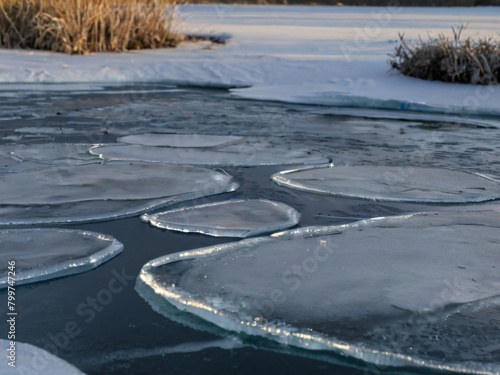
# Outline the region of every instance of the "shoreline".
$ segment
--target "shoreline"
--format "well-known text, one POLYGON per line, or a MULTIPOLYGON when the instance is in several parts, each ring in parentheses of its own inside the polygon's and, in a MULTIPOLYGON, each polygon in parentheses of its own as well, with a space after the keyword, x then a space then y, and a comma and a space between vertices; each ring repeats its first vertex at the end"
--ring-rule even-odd
POLYGON ((181 5, 208 5, 212 4, 235 5, 284 5, 307 6, 349 6, 372 7, 392 7, 396 6, 407 7, 453 7, 451 8, 464 7, 493 6, 500 6, 500 0, 457 0, 453 1, 447 0, 344 0, 340 1, 336 0, 315 0, 311 1, 307 0, 245 0, 241 1, 235 0, 190 0, 181 5))

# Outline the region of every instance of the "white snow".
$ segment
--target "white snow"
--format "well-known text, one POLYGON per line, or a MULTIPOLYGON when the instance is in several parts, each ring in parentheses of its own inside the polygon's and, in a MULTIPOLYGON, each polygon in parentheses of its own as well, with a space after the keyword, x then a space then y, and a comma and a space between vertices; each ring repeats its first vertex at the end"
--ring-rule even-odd
POLYGON ((233 200, 213 203, 177 209, 149 215, 145 214, 141 216, 142 220, 156 227, 171 230, 200 233, 220 237, 237 237, 244 238, 285 229, 294 226, 299 222, 300 214, 295 209, 282 203, 261 199, 257 200, 233 200))
POLYGON ((154 293, 147 298, 165 299, 181 310, 190 312, 227 330, 268 337, 279 342, 312 350, 330 350, 380 365, 399 366, 415 366, 468 373, 495 374, 499 372, 498 355, 490 347, 500 346, 499 337, 487 332, 500 328, 497 321, 491 320, 489 329, 476 332, 475 327, 484 326, 481 309, 487 309, 497 302, 500 283, 497 270, 500 265, 498 241, 499 214, 491 211, 478 215, 456 215, 429 213, 389 218, 378 218, 340 226, 302 228, 272 235, 168 255, 152 260, 144 266, 139 277, 141 283, 149 286, 154 293), (392 325, 398 327, 398 333, 404 337, 419 329, 411 325, 418 320, 440 323, 445 327, 435 333, 438 341, 440 335, 446 336, 436 354, 426 351, 430 344, 428 335, 411 337, 412 346, 392 341, 392 349, 375 337, 377 330, 392 325), (456 343, 466 331, 478 334, 477 340, 461 340, 461 350, 457 350, 456 343), (472 308, 477 312, 462 319, 461 315, 449 317, 472 308), (492 353, 488 358, 481 355, 486 351, 492 353), (483 343, 483 335, 489 336, 483 343))
POLYGON ((9 50, 0 50, 0 82, 9 83, 140 82, 158 82, 218 87, 253 87, 234 91, 237 95, 249 98, 320 104, 371 107, 421 111, 442 112, 451 115, 465 112, 475 114, 486 113, 499 114, 500 92, 494 87, 478 87, 437 82, 430 82, 402 76, 389 70, 388 57, 394 50, 400 32, 409 40, 436 36, 441 32, 452 36, 452 28, 466 23, 465 37, 497 37, 499 7, 454 8, 384 7, 311 7, 199 5, 180 7, 181 29, 191 33, 228 33, 232 35, 228 45, 212 50, 182 48, 133 52, 121 54, 106 53, 84 56, 70 56, 48 52, 9 50))
POLYGON ((2 263, 0 270, 0 288, 36 282, 79 273, 93 269, 119 254, 123 249, 123 245, 118 241, 110 236, 88 231, 55 229, 9 229, 0 231, 0 241, 2 245, 0 256, 2 263), (8 264, 9 261, 15 261, 15 284, 10 284, 8 264))
MULTIPOLYGON (((17 375, 21 374, 26 375, 83 375, 85 374, 69 363, 42 349, 27 343, 15 341, 15 352, 16 356, 15 367, 7 366, 8 358, 4 358, 4 362, 2 365, 2 374, 9 375, 17 375)), ((11 345, 11 341, 0 338, 0 349, 9 356, 11 345)))
POLYGON ((361 198, 379 201, 410 202, 439 203, 464 203, 483 202, 500 198, 500 180, 478 174, 464 171, 435 168, 382 166, 336 166, 330 165, 317 168, 309 168, 280 172, 273 175, 272 180, 278 184, 291 188, 315 193, 354 198, 361 198))

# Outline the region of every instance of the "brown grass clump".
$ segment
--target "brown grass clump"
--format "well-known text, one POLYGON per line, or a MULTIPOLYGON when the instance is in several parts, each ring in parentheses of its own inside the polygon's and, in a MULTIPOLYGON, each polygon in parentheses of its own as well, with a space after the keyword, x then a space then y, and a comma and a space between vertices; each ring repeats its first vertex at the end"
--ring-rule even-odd
POLYGON ((0 0, 0 47, 38 49, 75 54, 82 54, 93 52, 113 51, 118 52, 131 49, 156 48, 174 46, 181 37, 173 31, 173 23, 175 0, 0 0))
POLYGON ((457 31, 453 28, 454 36, 453 40, 442 35, 435 39, 430 39, 426 42, 420 40, 420 45, 410 46, 405 42, 404 37, 400 35, 400 43, 390 61, 392 68, 399 70, 402 74, 426 80, 436 80, 448 82, 469 83, 480 85, 498 84, 500 80, 500 42, 492 39, 480 39, 476 41, 469 39, 461 40, 462 27, 457 31))

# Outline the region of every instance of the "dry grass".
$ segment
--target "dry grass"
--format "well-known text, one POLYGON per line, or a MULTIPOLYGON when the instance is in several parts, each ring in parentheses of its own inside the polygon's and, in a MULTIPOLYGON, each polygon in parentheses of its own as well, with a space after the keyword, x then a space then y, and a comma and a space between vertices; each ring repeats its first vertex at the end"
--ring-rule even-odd
POLYGON ((421 41, 417 46, 410 46, 405 42, 404 37, 400 35, 400 43, 390 61, 391 66, 405 75, 428 80, 436 80, 448 82, 469 83, 481 85, 498 84, 500 80, 500 41, 492 39, 480 39, 476 41, 469 39, 461 40, 461 34, 464 29, 463 25, 458 31, 453 30, 455 38, 451 39, 441 35, 436 39, 429 38, 427 42, 421 41))
POLYGON ((118 52, 131 49, 156 48, 174 46, 182 36, 175 33, 173 29, 175 0, 0 0, 0 47, 38 49, 75 54, 82 54, 93 52, 113 51, 118 52))

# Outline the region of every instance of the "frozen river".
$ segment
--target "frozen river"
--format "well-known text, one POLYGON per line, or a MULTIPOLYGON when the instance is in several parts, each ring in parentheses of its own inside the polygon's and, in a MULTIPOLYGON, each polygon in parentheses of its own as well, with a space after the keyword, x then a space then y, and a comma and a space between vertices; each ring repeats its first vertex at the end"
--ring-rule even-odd
MULTIPOLYGON (((500 175, 500 123, 497 118, 440 116, 422 121, 410 114, 403 119, 394 111, 327 107, 254 101, 233 97, 228 91, 176 87, 157 84, 103 86, 99 85, 55 84, 41 87, 16 85, 5 86, 0 104, 0 178, 43 170, 48 166, 88 168, 104 159, 114 163, 144 163, 157 162, 192 165, 196 168, 210 167, 217 181, 233 178, 214 188, 205 184, 203 195, 200 190, 186 191, 183 199, 162 201, 154 188, 140 196, 141 204, 133 207, 101 207, 110 214, 99 216, 99 204, 88 203, 88 210, 60 203, 77 201, 88 193, 84 189, 73 197, 54 191, 51 205, 36 205, 41 193, 27 177, 20 186, 19 200, 30 196, 36 209, 22 210, 0 201, 1 223, 40 223, 55 227, 93 231, 112 236, 125 245, 122 253, 93 270, 81 274, 17 287, 17 340, 44 348, 89 374, 210 374, 227 373, 250 374, 262 373, 283 374, 346 374, 399 373, 375 365, 340 356, 337 351, 299 349, 266 339, 231 334, 192 315, 164 307, 163 314, 156 313, 134 288, 142 266, 152 259, 178 252, 232 242, 234 238, 161 230, 141 221, 137 215, 149 207, 151 213, 170 203, 169 210, 236 199, 264 199, 283 203, 300 212, 300 221, 294 228, 347 224, 364 219, 408 214, 425 211, 442 214, 472 212, 474 225, 497 228, 499 219, 498 197, 494 179, 500 175), (438 170, 425 183, 432 185, 441 170, 478 173, 487 178, 468 185, 476 194, 470 202, 457 200, 444 203, 426 198, 413 203, 395 198, 389 201, 369 200, 341 194, 327 195, 272 182, 271 176, 279 172, 314 165, 345 167, 349 176, 351 167, 363 167, 365 171, 376 166, 399 167, 390 170, 392 182, 404 180, 417 168, 438 170), (131 134, 150 134, 139 140, 150 144, 156 135, 157 142, 176 142, 175 147, 159 153, 148 145, 120 143, 131 134), (210 139, 194 138, 202 147, 184 147, 182 135, 217 135, 210 139), (78 223, 64 225, 57 215, 78 223), (176 135, 164 141, 163 135, 176 135), (94 218, 104 221, 86 223, 94 218)), ((455 325, 464 329, 458 346, 440 353, 428 332, 421 331, 422 340, 411 338, 406 342, 418 347, 417 357, 423 361, 438 362, 448 355, 453 363, 470 362, 485 364, 477 371, 498 371, 500 311, 498 302, 477 313, 463 312, 469 325, 459 320, 455 325), (470 332, 477 328, 479 340, 487 340, 489 348, 478 349, 470 332), (496 370, 489 370, 496 363, 496 370)), ((342 319, 337 328, 320 320, 298 324, 310 324, 315 330, 356 342, 363 339, 363 319, 347 329, 342 319)), ((399 345, 399 338, 373 334, 366 342, 386 350, 410 355, 405 345, 399 345)), ((500 294, 488 290, 499 284, 494 273, 478 288, 478 300, 500 294)), ((403 314, 381 324, 389 333, 401 330, 400 322, 408 317, 403 314)), ((442 190, 447 193, 461 181, 445 174, 442 190)), ((176 169, 175 176, 186 179, 182 186, 189 185, 191 169, 176 169)), ((283 311, 271 317, 293 325, 285 306, 283 311)), ((439 282, 455 282, 455 274, 436 275, 439 282)), ((480 237, 470 250, 486 248, 480 237)), ((411 295, 420 293, 418 284, 404 292, 411 295)), ((499 263, 500 253, 493 253, 491 264, 499 263)), ((410 245, 419 249, 418 240, 410 245)), ((410 336, 420 333, 405 331, 410 336)), ((376 259, 371 267, 378 268, 376 259)))

